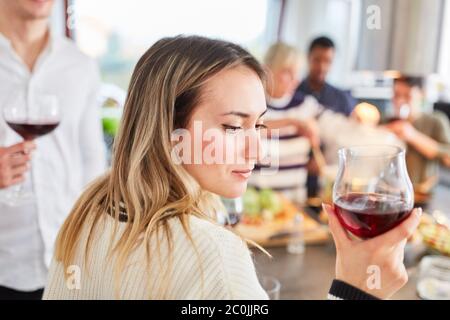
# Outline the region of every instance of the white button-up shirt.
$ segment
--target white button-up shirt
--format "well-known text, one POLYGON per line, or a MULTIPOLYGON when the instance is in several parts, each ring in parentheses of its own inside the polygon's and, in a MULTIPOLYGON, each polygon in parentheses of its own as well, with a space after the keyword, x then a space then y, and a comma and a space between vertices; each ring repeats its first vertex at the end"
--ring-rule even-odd
MULTIPOLYGON (((98 70, 95 62, 80 52, 69 39, 52 35, 47 46, 38 59, 32 73, 13 49, 9 40, 0 33, 0 112, 8 95, 15 90, 22 90, 30 92, 43 92, 57 96, 61 111, 61 123, 53 132, 35 140, 37 147, 33 155, 30 172, 26 177, 25 186, 34 190, 36 201, 31 204, 19 207, 11 207, 5 204, 0 204, 0 285, 19 290, 28 291, 44 287, 47 275, 47 269, 53 254, 54 244, 58 231, 85 185, 104 171, 106 166, 105 153, 97 95, 100 79, 98 70)), ((23 141, 6 123, 0 114, 0 146, 5 147, 23 141)))

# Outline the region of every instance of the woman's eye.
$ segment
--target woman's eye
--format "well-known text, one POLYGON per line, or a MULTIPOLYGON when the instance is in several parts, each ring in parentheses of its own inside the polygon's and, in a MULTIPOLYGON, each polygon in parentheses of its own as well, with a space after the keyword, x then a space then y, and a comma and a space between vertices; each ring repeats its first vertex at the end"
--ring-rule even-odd
POLYGON ((242 129, 242 127, 238 126, 224 125, 226 124, 222 125, 225 130, 233 133, 238 131, 242 129))
POLYGON ((255 127, 257 130, 266 129, 267 129, 267 126, 263 124, 256 124, 255 127))

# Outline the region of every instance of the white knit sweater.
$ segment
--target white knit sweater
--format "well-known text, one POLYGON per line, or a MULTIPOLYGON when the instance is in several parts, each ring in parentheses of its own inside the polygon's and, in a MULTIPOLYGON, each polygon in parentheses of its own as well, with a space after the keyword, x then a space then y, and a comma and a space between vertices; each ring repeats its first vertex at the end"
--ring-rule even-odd
MULTIPOLYGON (((160 236, 161 256, 157 254, 155 244, 157 239, 154 235, 150 242, 150 264, 146 265, 145 244, 141 245, 132 253, 125 269, 121 274, 119 296, 115 295, 113 270, 115 258, 107 259, 108 249, 113 234, 114 220, 106 214, 95 233, 89 255, 88 266, 84 265, 85 242, 87 238, 87 227, 81 232, 74 266, 67 271, 70 276, 66 279, 64 275, 64 269, 61 263, 53 260, 50 268, 48 282, 44 294, 44 299, 152 299, 156 298, 175 299, 267 299, 267 295, 258 281, 250 252, 245 243, 237 236, 224 228, 207 221, 194 217, 189 218, 194 247, 184 231, 178 219, 170 219, 169 224, 173 233, 172 267, 169 271, 168 254, 168 243, 164 236, 160 236), (159 296, 162 291, 157 287, 166 285, 162 275, 166 270, 169 278, 167 294, 163 297, 159 296)), ((123 232, 125 223, 119 223, 117 236, 123 232)))

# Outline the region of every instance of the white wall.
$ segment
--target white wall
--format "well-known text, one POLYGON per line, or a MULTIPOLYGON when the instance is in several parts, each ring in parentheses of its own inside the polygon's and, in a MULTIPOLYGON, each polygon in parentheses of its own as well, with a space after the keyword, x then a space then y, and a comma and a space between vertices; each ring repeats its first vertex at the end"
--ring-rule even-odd
POLYGON ((441 77, 446 80, 447 83, 450 83, 450 1, 446 0, 444 10, 445 10, 444 14, 443 27, 441 35, 441 49, 439 53, 439 59, 438 72, 441 77))
POLYGON ((312 39, 318 36, 325 35, 331 38, 335 42, 337 49, 334 64, 329 76, 329 81, 340 87, 347 88, 350 83, 351 71, 353 70, 358 34, 358 22, 360 11, 360 0, 287 0, 284 20, 284 24, 281 35, 282 40, 298 47, 302 52, 306 53, 309 44, 312 39))
POLYGON ((51 19, 50 22, 52 30, 55 34, 64 35, 65 33, 65 14, 64 1, 62 0, 56 0, 55 3, 52 13, 51 19))

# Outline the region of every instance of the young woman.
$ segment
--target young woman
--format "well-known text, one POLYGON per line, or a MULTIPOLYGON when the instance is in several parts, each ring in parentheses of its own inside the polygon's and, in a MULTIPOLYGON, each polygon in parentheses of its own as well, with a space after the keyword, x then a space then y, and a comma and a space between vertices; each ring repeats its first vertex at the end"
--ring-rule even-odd
MULTIPOLYGON (((80 198, 60 231, 44 299, 264 299, 268 297, 259 284, 249 250, 242 239, 214 222, 215 194, 230 198, 239 196, 245 191, 248 178, 259 156, 259 137, 266 105, 263 82, 264 72, 256 60, 239 46, 226 42, 197 37, 176 37, 161 39, 149 49, 138 62, 132 77, 121 126, 115 145, 111 171, 91 185, 80 198), (175 129, 183 129, 194 137, 213 130, 226 147, 226 156, 236 159, 234 163, 211 163, 207 161, 184 161, 180 165, 172 153, 175 143, 170 138, 175 129)), ((336 281, 332 293, 342 298, 370 297, 364 292, 368 265, 376 264, 382 268, 382 289, 372 293, 379 297, 388 297, 405 283, 406 273, 402 263, 402 255, 405 239, 415 228, 419 217, 415 214, 396 229, 378 239, 357 243, 351 242, 330 211, 331 224, 338 250, 336 281)), ((202 157, 209 144, 204 142, 185 151, 180 157, 190 160, 202 157)))

